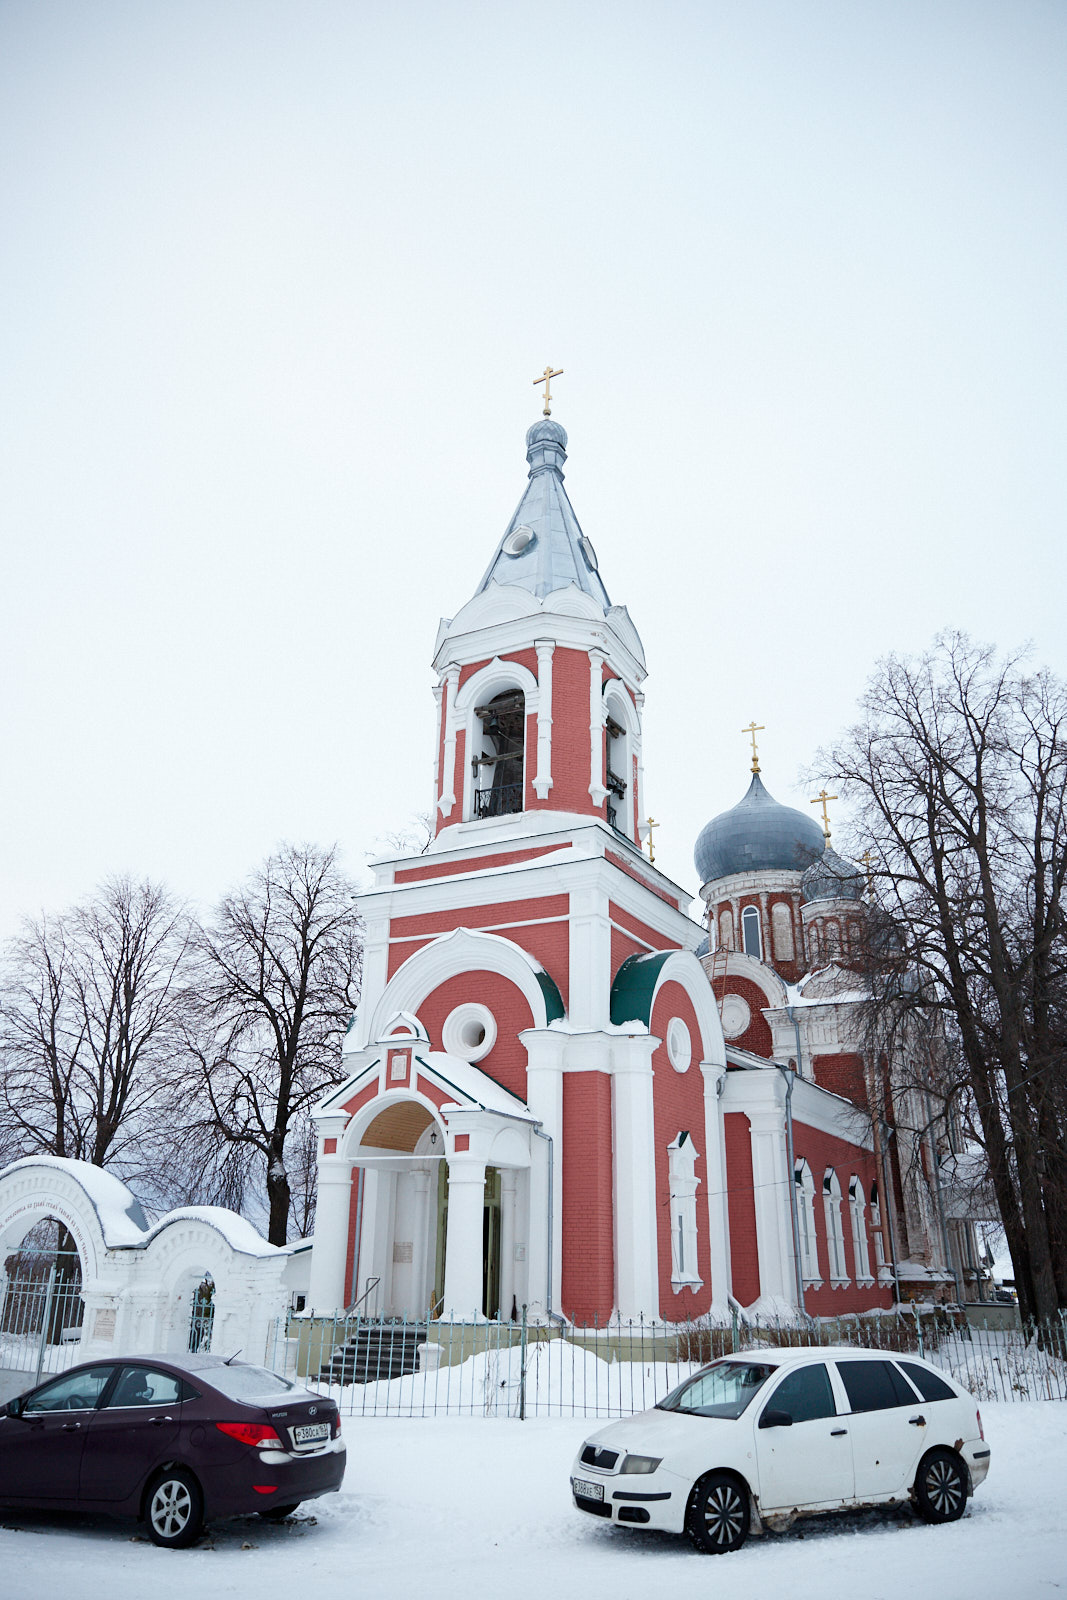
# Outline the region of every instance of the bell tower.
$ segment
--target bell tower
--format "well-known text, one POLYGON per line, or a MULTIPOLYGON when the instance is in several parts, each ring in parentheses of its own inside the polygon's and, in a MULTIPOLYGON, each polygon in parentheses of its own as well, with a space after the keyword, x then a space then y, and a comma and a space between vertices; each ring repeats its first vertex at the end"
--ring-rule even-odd
POLYGON ((434 661, 438 709, 434 799, 437 834, 460 829, 472 843, 471 825, 484 824, 488 834, 503 828, 536 831, 541 812, 600 819, 637 846, 641 836, 641 716, 645 667, 641 641, 625 607, 612 605, 600 575, 594 547, 581 529, 564 486, 567 433, 548 416, 531 426, 526 437, 528 484, 472 598, 439 628, 434 661))

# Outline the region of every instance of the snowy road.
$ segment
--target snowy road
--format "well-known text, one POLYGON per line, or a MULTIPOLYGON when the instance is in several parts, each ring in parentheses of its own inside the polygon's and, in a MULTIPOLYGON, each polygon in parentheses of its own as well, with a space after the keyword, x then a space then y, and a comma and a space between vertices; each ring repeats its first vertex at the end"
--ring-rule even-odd
POLYGON ((867 1514, 797 1525, 791 1533, 752 1541, 740 1553, 722 1558, 699 1557, 683 1539, 606 1529, 571 1509, 567 1476, 576 1445, 599 1424, 581 1419, 543 1421, 346 1419, 349 1465, 344 1492, 317 1502, 291 1525, 272 1527, 253 1517, 222 1526, 192 1552, 159 1551, 125 1525, 0 1512, 0 1593, 8 1600, 185 1600, 189 1596, 293 1597, 297 1600, 366 1600, 426 1593, 439 1600, 492 1591, 516 1599, 605 1594, 616 1600, 758 1599, 787 1594, 793 1600, 900 1600, 901 1595, 940 1600, 978 1600, 1005 1594, 1016 1600, 1067 1594, 1067 1404, 983 1405, 983 1417, 994 1454, 991 1474, 959 1524, 929 1529, 906 1514, 867 1514))

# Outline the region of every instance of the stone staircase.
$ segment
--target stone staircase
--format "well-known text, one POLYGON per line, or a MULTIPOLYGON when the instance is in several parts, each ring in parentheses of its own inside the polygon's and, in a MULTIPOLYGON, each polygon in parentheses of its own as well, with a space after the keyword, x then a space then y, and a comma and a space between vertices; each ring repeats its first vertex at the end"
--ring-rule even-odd
POLYGON ((414 1373, 418 1368, 417 1347, 428 1339, 427 1324, 378 1322, 366 1322, 342 1345, 335 1346, 330 1360, 321 1367, 319 1377, 321 1382, 329 1384, 366 1384, 414 1373))

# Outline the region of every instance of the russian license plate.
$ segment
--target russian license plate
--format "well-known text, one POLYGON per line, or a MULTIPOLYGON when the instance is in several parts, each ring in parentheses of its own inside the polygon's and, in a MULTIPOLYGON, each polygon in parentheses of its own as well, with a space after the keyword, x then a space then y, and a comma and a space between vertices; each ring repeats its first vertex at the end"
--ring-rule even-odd
POLYGON ((298 1445, 324 1441, 329 1437, 330 1427, 329 1423, 298 1426, 293 1429, 294 1440, 298 1445))
POLYGON ((604 1496, 603 1484, 575 1478, 572 1482, 572 1488, 575 1495, 585 1498, 602 1501, 604 1496))

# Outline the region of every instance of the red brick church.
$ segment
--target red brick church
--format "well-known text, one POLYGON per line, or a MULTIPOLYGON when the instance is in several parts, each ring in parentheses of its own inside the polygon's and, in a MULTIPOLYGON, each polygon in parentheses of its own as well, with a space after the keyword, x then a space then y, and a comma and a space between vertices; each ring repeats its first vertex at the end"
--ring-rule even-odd
POLYGON ((952 1282, 932 1205, 865 1111, 865 1067, 857 1046, 848 952, 865 912, 862 876, 832 853, 813 819, 774 802, 755 768, 746 798, 702 832, 696 858, 712 936, 689 915, 692 891, 669 880, 642 849, 644 648, 626 606, 614 604, 564 488, 567 433, 547 415, 527 432, 528 485, 473 594, 439 629, 433 659, 438 722, 433 752, 436 833, 424 855, 380 860, 361 906, 366 927, 363 1001, 346 1038, 342 1084, 319 1105, 318 1209, 308 1310, 326 1314, 354 1305, 385 1316, 509 1317, 525 1304, 531 1318, 683 1320, 740 1307, 828 1314, 888 1306, 899 1291, 941 1292, 952 1282))

